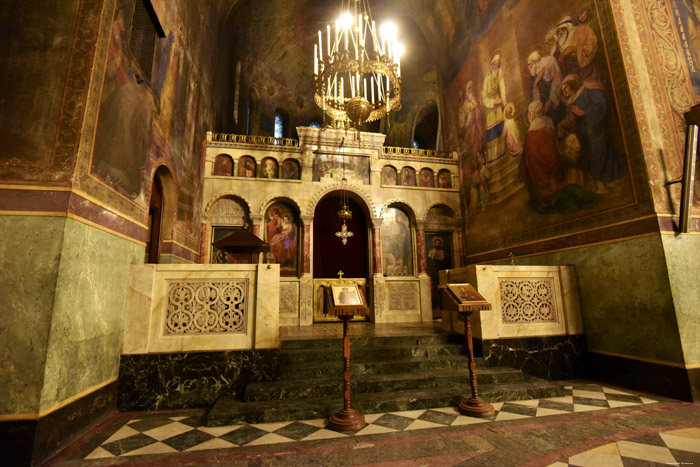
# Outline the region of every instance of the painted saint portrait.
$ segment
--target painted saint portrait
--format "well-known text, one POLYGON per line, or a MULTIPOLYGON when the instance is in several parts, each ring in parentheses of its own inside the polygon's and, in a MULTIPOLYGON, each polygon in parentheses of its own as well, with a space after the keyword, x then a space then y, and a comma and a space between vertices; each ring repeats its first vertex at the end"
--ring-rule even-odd
POLYGON ((397 185, 397 169, 392 166, 384 166, 381 173, 382 177, 382 185, 397 185))
POLYGON ((452 268, 453 267, 452 248, 452 236, 451 232, 425 232, 425 238, 426 258, 428 274, 431 280, 432 304, 434 309, 439 306, 438 286, 439 284, 439 271, 452 268))
POLYGON ((334 299, 335 305, 361 305, 362 301, 360 297, 359 292, 356 286, 333 286, 332 288, 334 299))
POLYGON ((411 167, 404 167, 401 171, 401 186, 409 186, 416 187, 416 177, 415 170, 411 167))
POLYGON ((262 177, 270 179, 277 178, 278 166, 277 161, 273 158, 268 157, 263 159, 261 163, 262 171, 262 177))
POLYGON ((407 214, 399 208, 389 207, 384 214, 384 220, 381 227, 381 236, 383 261, 384 265, 384 273, 389 276, 413 276, 413 261, 411 227, 409 218, 407 214))
POLYGON ((288 204, 279 202, 271 205, 268 209, 265 215, 265 241, 269 244, 270 250, 266 255, 266 259, 268 263, 276 263, 280 264, 280 274, 284 276, 296 276, 298 269, 298 240, 299 236, 298 217, 293 209, 288 204))
POLYGON ((432 170, 427 168, 423 168, 420 172, 419 177, 419 185, 422 187, 429 187, 431 188, 435 186, 434 178, 434 174, 432 170))
POLYGON ((484 303, 488 303, 484 297, 469 283, 452 283, 447 285, 448 287, 461 302, 477 303, 478 302, 484 303))
POLYGON ((238 167, 237 176, 242 177, 247 177, 251 178, 256 176, 256 163, 254 159, 250 156, 241 156, 238 160, 238 167))
POLYGON ((290 180, 296 180, 300 179, 300 165, 298 161, 294 159, 286 159, 282 164, 282 178, 290 180))
POLYGON ((438 184, 439 188, 452 188, 452 176, 450 170, 443 169, 438 172, 438 184))
POLYGON ((214 175, 219 176, 232 176, 233 172, 233 159, 228 155, 224 154, 220 154, 216 156, 214 167, 214 175))

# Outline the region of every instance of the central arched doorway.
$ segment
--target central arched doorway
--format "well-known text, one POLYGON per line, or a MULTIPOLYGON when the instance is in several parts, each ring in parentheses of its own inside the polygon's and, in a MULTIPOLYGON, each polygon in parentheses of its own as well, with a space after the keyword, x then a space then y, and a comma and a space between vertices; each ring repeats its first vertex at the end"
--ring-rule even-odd
POLYGON ((318 203, 314 212, 313 229, 313 266, 314 288, 314 322, 337 321, 337 318, 324 315, 322 307, 323 298, 320 286, 326 286, 339 278, 339 271, 343 272, 342 278, 362 286, 368 301, 370 303, 369 285, 371 276, 370 271, 370 236, 371 228, 368 209, 364 203, 353 198, 352 192, 349 196, 349 207, 352 212, 352 218, 346 221, 347 231, 352 233, 345 245, 336 233, 341 232, 343 221, 337 216, 340 208, 340 191, 330 193, 318 203))

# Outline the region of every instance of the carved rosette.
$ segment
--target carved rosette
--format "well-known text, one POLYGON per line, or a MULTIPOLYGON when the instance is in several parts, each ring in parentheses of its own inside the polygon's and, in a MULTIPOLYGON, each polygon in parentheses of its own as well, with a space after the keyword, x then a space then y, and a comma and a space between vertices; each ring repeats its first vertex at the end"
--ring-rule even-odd
POLYGON ((502 319, 504 323, 556 322, 557 311, 554 296, 554 278, 524 278, 520 279, 510 278, 499 278, 499 287, 501 298, 502 319))
POLYGON ((209 334, 232 333, 245 333, 246 313, 247 280, 221 281, 212 282, 191 280, 185 281, 168 281, 168 288, 164 335, 181 334, 209 334))

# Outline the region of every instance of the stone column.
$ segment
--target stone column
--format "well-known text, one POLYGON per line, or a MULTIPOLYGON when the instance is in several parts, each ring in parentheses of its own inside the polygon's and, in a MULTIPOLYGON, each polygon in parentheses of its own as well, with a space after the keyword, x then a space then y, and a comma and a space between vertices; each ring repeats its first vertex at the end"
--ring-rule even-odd
POLYGON ((455 265, 455 267, 464 267, 466 263, 465 253, 464 248, 464 237, 462 229, 457 229, 456 234, 457 232, 458 252, 458 258, 459 264, 455 265))
POLYGON ((261 227, 264 220, 264 216, 261 214, 250 214, 250 218, 253 225, 252 226, 252 233, 262 239, 261 234, 261 227))
POLYGON ((313 216, 305 215, 301 217, 304 229, 303 237, 304 235, 303 246, 303 266, 302 275, 311 275, 311 244, 312 230, 313 216))
POLYGON ((425 245, 424 222, 418 220, 416 228, 416 243, 417 247, 418 269, 418 274, 427 274, 427 263, 425 251, 425 245))
POLYGON ((383 219, 381 218, 372 218, 373 238, 373 248, 372 252, 373 256, 373 273, 376 275, 382 275, 382 261, 381 238, 381 226, 383 219))

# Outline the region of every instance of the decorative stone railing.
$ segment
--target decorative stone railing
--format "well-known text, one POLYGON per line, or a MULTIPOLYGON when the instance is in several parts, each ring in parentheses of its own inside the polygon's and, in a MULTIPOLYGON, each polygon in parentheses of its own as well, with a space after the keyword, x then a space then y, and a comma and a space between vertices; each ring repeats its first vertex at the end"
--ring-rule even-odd
POLYGON ((290 138, 279 138, 268 136, 231 134, 207 132, 207 142, 235 143, 244 144, 261 145, 278 146, 294 148, 299 147, 299 140, 290 138))
POLYGON ((277 348, 279 343, 279 266, 263 264, 239 265, 183 265, 147 264, 132 267, 123 349, 123 354, 139 354, 159 352, 177 352, 277 348))
POLYGON ((451 152, 423 149, 419 149, 403 147, 395 147, 383 146, 383 155, 386 157, 391 157, 410 158, 412 157, 421 158, 456 159, 456 152, 451 152))

